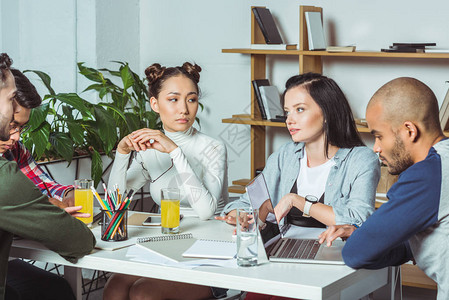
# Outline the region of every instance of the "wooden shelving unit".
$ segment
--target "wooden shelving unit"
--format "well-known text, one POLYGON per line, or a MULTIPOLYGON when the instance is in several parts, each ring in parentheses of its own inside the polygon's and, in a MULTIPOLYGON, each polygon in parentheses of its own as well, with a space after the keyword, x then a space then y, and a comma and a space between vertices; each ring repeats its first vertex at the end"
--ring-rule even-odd
MULTIPOLYGON (((309 51, 308 43, 307 30, 305 19, 305 12, 313 11, 322 12, 322 8, 311 6, 299 6, 300 26, 299 50, 261 50, 242 48, 222 49, 222 53, 233 53, 250 55, 251 59, 251 77, 248 83, 248 87, 251 91, 251 115, 245 114, 234 115, 230 118, 221 119, 223 123, 228 123, 248 125, 251 127, 251 156, 250 169, 251 179, 255 176, 257 169, 263 169, 265 165, 265 141, 266 127, 286 127, 285 123, 262 120, 252 86, 251 81, 257 79, 266 79, 266 55, 292 55, 298 57, 299 72, 300 74, 308 72, 322 73, 322 57, 350 57, 355 59, 360 58, 375 58, 432 59, 449 59, 449 53, 400 53, 382 52, 364 51, 333 53, 325 51, 309 51)), ((251 13, 251 44, 265 44, 265 40, 252 12, 251 13)), ((245 193, 244 187, 234 182, 247 182, 249 179, 242 179, 243 181, 238 180, 233 182, 234 186, 229 187, 229 192, 236 193, 245 193)), ((369 132, 368 127, 358 126, 358 130, 365 133, 369 132)), ((445 132, 445 136, 449 136, 449 132, 445 132)))
POLYGON ((449 53, 404 53, 382 52, 366 51, 344 52, 337 53, 333 52, 321 51, 288 50, 258 50, 246 48, 231 48, 229 49, 222 49, 222 53, 233 53, 248 54, 271 55, 288 55, 317 56, 322 57, 324 56, 339 57, 382 58, 405 58, 438 59, 449 59, 449 53))
POLYGON ((420 269, 415 265, 407 264, 403 264, 401 267, 402 285, 436 290, 438 285, 430 278, 420 269))

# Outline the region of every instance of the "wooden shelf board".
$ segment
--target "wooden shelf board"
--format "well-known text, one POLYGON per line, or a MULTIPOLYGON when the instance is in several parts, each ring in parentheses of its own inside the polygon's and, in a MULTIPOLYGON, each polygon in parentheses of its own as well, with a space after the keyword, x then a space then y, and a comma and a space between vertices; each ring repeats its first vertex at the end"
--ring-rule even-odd
MULTIPOLYGON (((251 119, 250 115, 233 115, 233 117, 231 118, 222 119, 222 123, 227 123, 244 124, 249 125, 264 126, 271 127, 286 127, 286 124, 283 122, 273 122, 265 120, 259 120, 251 119)), ((357 125, 357 128, 358 132, 365 133, 370 133, 370 131, 368 127, 361 126, 357 125)), ((445 136, 449 137, 449 131, 444 131, 445 136)))
POLYGON ((357 128, 358 132, 369 133, 370 133, 370 131, 368 127, 362 126, 357 125, 357 128))
POLYGON ((401 267, 402 285, 423 288, 436 290, 437 286, 435 282, 430 278, 420 269, 416 265, 408 264, 403 264, 401 267))
POLYGON ((250 179, 240 179, 232 181, 232 184, 235 185, 245 186, 252 180, 250 179))
MULTIPOLYGON (((265 120, 259 120, 251 119, 249 115, 235 115, 231 118, 222 119, 222 123, 227 123, 244 124, 249 125, 264 126, 271 127, 286 127, 286 124, 283 122, 273 122, 265 120)), ((359 126, 357 126, 358 131, 361 132, 365 133, 369 133, 370 131, 367 127, 359 126)))
POLYGON ((252 54, 259 54, 264 55, 268 54, 279 55, 295 55, 318 56, 323 56, 346 57, 363 57, 386 58, 413 58, 436 59, 449 59, 449 53, 400 53, 368 51, 342 52, 313 51, 295 50, 259 50, 247 48, 232 48, 228 49, 222 49, 222 53, 229 53, 252 54))
POLYGON ((229 186, 228 188, 228 192, 230 193, 234 193, 243 194, 247 191, 245 191, 245 187, 240 185, 235 185, 237 186, 229 186))
POLYGON ((286 127, 286 124, 283 122, 273 122, 265 120, 261 120, 251 119, 249 115, 241 115, 241 116, 223 119, 222 120, 223 123, 231 123, 240 124, 253 125, 260 126, 279 127, 286 127))

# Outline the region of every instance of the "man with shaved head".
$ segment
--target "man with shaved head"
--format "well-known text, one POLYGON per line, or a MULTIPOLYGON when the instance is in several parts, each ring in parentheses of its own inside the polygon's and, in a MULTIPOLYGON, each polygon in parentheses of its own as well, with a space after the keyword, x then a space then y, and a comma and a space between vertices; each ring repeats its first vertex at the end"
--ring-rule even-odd
POLYGON ((327 241, 329 245, 336 237, 348 237, 347 241, 342 253, 346 264, 354 268, 380 269, 387 266, 400 265, 413 259, 421 269, 438 284, 438 299, 449 299, 449 141, 443 134, 439 120, 438 102, 433 92, 424 83, 412 78, 398 78, 387 83, 376 92, 367 106, 366 117, 369 129, 375 138, 374 151, 379 154, 379 158, 388 168, 390 174, 400 174, 398 181, 391 187, 387 194, 389 201, 383 205, 358 229, 352 225, 331 226, 321 236, 321 242, 327 241))

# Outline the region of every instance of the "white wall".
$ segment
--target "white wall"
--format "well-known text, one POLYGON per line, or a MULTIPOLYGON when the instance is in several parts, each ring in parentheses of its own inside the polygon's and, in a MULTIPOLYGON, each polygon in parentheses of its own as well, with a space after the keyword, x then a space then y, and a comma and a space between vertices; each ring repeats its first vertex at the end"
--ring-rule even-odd
MULTIPOLYGON (((81 96, 91 101, 97 101, 95 92, 81 93, 91 82, 78 74, 77 62, 83 62, 90 67, 105 67, 117 69, 119 65, 109 62, 113 60, 128 61, 133 69, 138 70, 139 64, 139 41, 140 37, 139 22, 139 0, 113 0, 109 1, 69 0, 62 1, 54 0, 1 0, 0 11, 1 26, 0 31, 0 52, 7 52, 14 61, 13 67, 23 70, 28 69, 40 70, 49 74, 52 79, 52 85, 56 92, 79 92, 81 96)), ((64 184, 69 184, 73 183, 75 171, 75 163, 66 169, 67 163, 62 163, 57 166, 50 166, 50 170, 58 181, 64 184)), ((47 92, 36 75, 30 74, 30 78, 42 96, 47 92)), ((88 159, 81 163, 80 177, 90 177, 90 167, 88 159)))
MULTIPOLYGON (((286 42, 299 42, 299 5, 314 5, 323 7, 325 24, 329 43, 335 45, 357 44, 357 50, 376 50, 387 47, 393 42, 436 42, 439 47, 449 48, 449 20, 446 13, 449 9, 449 2, 441 0, 434 0, 431 5, 425 5, 420 1, 388 1, 344 0, 334 1, 260 0, 256 1, 244 0, 213 1, 209 0, 130 0, 93 1, 89 0, 1 0, 0 12, 1 18, 1 52, 8 52, 15 61, 14 66, 20 69, 39 69, 47 72, 52 76, 54 88, 60 92, 80 91, 86 87, 86 82, 77 75, 76 61, 85 61, 87 65, 97 67, 113 67, 109 60, 122 60, 130 62, 132 68, 142 74, 145 67, 155 62, 170 66, 179 65, 186 61, 194 61, 203 68, 200 84, 203 94, 202 101, 207 108, 199 114, 204 133, 224 140, 228 145, 230 167, 229 172, 230 180, 249 176, 249 127, 242 125, 230 125, 221 123, 221 119, 240 113, 249 112, 250 79, 249 56, 238 54, 223 54, 220 49, 249 46, 250 39, 250 7, 254 5, 267 6, 276 18, 286 42)), ((441 103, 447 88, 445 83, 449 60, 429 60, 342 58, 324 58, 324 74, 334 78, 346 94, 356 117, 363 117, 366 104, 371 96, 382 84, 397 76, 411 76, 422 80, 432 88, 441 103)), ((269 79, 282 91, 284 82, 291 76, 298 73, 297 57, 270 56, 267 67, 269 79)), ((290 139, 284 129, 268 128, 267 147, 270 153, 290 139)))
MULTIPOLYGON (((251 1, 233 0, 223 1, 197 0, 190 1, 176 0, 165 1, 141 0, 141 68, 155 62, 169 65, 178 65, 187 60, 198 62, 203 68, 200 84, 203 91, 203 102, 207 108, 200 116, 203 131, 211 136, 220 137, 227 143, 230 164, 229 175, 231 180, 249 177, 249 150, 245 142, 250 140, 248 126, 221 124, 221 119, 238 113, 249 112, 250 76, 250 60, 248 55, 220 53, 222 48, 248 47, 250 42, 250 6, 267 6, 277 20, 285 41, 298 44, 299 36, 299 5, 313 5, 323 7, 327 38, 331 45, 355 44, 358 50, 380 50, 395 42, 436 42, 439 47, 449 48, 449 20, 446 13, 449 9, 449 2, 441 0, 433 1, 431 5, 425 5, 420 1, 370 1, 350 0, 328 1, 298 1, 294 0, 272 1, 251 1), (234 140, 236 131, 242 131, 243 138, 234 140)), ((416 77, 430 86, 441 102, 448 87, 444 82, 448 80, 449 60, 428 60, 343 58, 324 58, 324 74, 334 78, 346 94, 356 117, 364 117, 365 107, 371 96, 381 85, 396 77, 403 76, 416 77)), ((270 56, 267 66, 269 79, 282 91, 284 83, 289 77, 298 73, 298 62, 296 57, 270 56)), ((268 128, 267 147, 270 153, 290 139, 284 129, 268 128)), ((372 143, 369 135, 364 134, 367 144, 372 143)))

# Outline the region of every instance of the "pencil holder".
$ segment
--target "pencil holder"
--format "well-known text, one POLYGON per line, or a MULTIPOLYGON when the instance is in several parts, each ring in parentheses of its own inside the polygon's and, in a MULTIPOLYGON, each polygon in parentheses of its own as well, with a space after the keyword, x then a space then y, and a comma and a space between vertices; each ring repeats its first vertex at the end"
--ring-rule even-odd
POLYGON ((101 239, 105 241, 122 241, 128 239, 127 227, 127 223, 128 209, 123 209, 121 210, 102 210, 103 218, 102 216, 101 235, 101 239))

